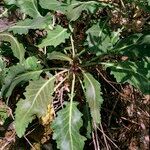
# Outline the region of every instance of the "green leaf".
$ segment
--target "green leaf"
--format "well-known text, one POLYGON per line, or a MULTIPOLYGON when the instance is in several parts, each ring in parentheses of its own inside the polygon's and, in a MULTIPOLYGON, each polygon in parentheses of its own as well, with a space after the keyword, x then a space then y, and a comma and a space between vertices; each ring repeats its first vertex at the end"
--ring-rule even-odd
POLYGON ((85 106, 84 104, 82 111, 83 115, 82 119, 83 117, 83 126, 86 130, 86 137, 89 139, 93 138, 90 136, 93 134, 91 134, 93 130, 91 119, 90 111, 88 103, 86 102, 85 106))
POLYGON ((22 12, 28 15, 33 18, 42 17, 38 10, 37 5, 37 0, 17 0, 17 6, 20 8, 22 12))
POLYGON ((21 138, 23 136, 28 125, 36 116, 39 118, 45 115, 47 111, 47 107, 52 101, 52 94, 54 91, 54 85, 55 77, 52 77, 48 80, 41 79, 36 81, 31 81, 26 89, 25 96, 25 100, 21 99, 17 104, 17 107, 15 113, 15 126, 17 135, 21 138))
POLYGON ((37 0, 4 0, 6 4, 11 5, 13 4, 18 6, 21 10, 22 12, 28 15, 33 18, 36 18, 41 16, 42 17, 38 10, 37 0))
POLYGON ((51 10, 56 11, 60 11, 66 14, 68 19, 71 21, 73 21, 77 20, 80 16, 82 12, 83 11, 87 11, 92 13, 98 9, 101 8, 103 8, 109 4, 100 3, 95 1, 93 1, 83 2, 74 0, 62 2, 55 0, 50 0, 52 1, 46 0, 41 0, 40 3, 40 4, 42 8, 51 10))
POLYGON ((32 56, 33 57, 29 57, 23 62, 23 66, 28 70, 34 70, 32 71, 36 70, 40 70, 39 69, 41 70, 42 67, 41 66, 38 59, 36 57, 32 56))
POLYGON ((59 60, 72 62, 72 59, 66 55, 60 52, 53 51, 52 53, 48 53, 47 55, 49 55, 46 57, 50 60, 59 60))
POLYGON ((10 115, 8 110, 9 110, 8 106, 4 103, 1 101, 0 100, 1 105, 0 103, 0 124, 1 126, 4 125, 4 124, 6 120, 9 116, 10 115))
POLYGON ((145 94, 149 94, 150 92, 150 62, 149 60, 147 61, 144 60, 144 61, 133 62, 129 61, 122 62, 114 64, 115 63, 104 64, 107 66, 111 68, 111 74, 113 74, 117 81, 117 82, 122 83, 128 82, 129 83, 135 87, 139 89, 145 94))
POLYGON ((66 16, 67 14, 67 16, 70 21, 74 21, 78 19, 80 16, 82 12, 83 10, 84 12, 84 10, 92 13, 97 9, 101 7, 102 8, 103 6, 99 4, 103 4, 101 3, 99 3, 95 1, 88 1, 88 2, 74 1, 76 0, 72 1, 72 3, 68 6, 66 16))
POLYGON ((98 124, 99 122, 100 124, 101 118, 100 114, 101 106, 102 102, 103 104, 103 99, 101 95, 101 86, 99 82, 89 73, 83 73, 84 77, 84 84, 85 92, 85 96, 90 108, 91 115, 93 119, 94 122, 98 124))
POLYGON ((39 2, 42 8, 51 10, 56 11, 60 11, 65 12, 65 11, 67 4, 61 2, 56 0, 40 0, 40 2, 39 2))
MULTIPOLYGON (((2 56, 0 54, 0 88, 1 88, 4 82, 6 71, 7 70, 6 67, 6 63, 4 61, 2 56)), ((1 92, 0 94, 1 96, 1 92)))
POLYGON ((6 63, 4 61, 2 56, 0 54, 0 72, 6 67, 6 63))
POLYGON ((11 5, 16 4, 16 0, 4 0, 4 1, 7 5, 11 5))
POLYGON ((91 52, 95 52, 98 55, 106 53, 113 48, 113 45, 118 41, 119 37, 119 31, 115 32, 111 32, 110 34, 109 28, 107 26, 106 21, 104 22, 100 22, 94 25, 89 29, 88 29, 86 33, 87 35, 87 39, 88 45, 91 51, 91 52))
POLYGON ((67 29, 60 27, 62 26, 57 26, 55 29, 47 32, 47 37, 44 39, 43 39, 42 43, 37 46, 41 48, 47 46, 53 46, 55 47, 59 45, 60 44, 65 42, 65 39, 68 39, 70 35, 71 34, 67 33, 67 29))
POLYGON ((27 34, 30 28, 31 29, 44 29, 48 27, 48 26, 51 22, 51 16, 46 16, 44 17, 38 17, 34 19, 27 19, 17 22, 17 24, 13 26, 10 27, 8 31, 13 31, 14 34, 27 34))
POLYGON ((1 91, 1 96, 6 97, 10 97, 11 94, 14 88, 19 84, 24 83, 32 79, 33 80, 34 80, 38 79, 42 71, 40 66, 39 66, 37 62, 38 60, 34 57, 30 57, 22 64, 18 64, 15 66, 10 67, 7 71, 7 74, 5 78, 4 77, 3 85, 1 91))
POLYGON ((53 122, 52 127, 54 131, 53 138, 55 141, 56 139, 58 149, 65 150, 83 150, 84 145, 85 137, 81 136, 79 132, 80 129, 82 125, 82 121, 81 117, 82 115, 77 108, 77 103, 73 102, 74 103, 67 103, 65 107, 57 113, 57 116, 53 122))
POLYGON ((134 34, 126 38, 120 40, 114 48, 115 51, 122 54, 127 56, 131 58, 133 58, 137 57, 141 58, 146 57, 144 56, 150 57, 150 50, 149 52, 150 46, 150 33, 145 34, 139 33, 138 34, 134 34))
POLYGON ((21 63, 24 59, 25 50, 22 44, 18 42, 16 38, 10 34, 8 33, 0 33, 0 41, 5 41, 10 43, 11 44, 11 48, 13 52, 14 56, 20 60, 21 63))

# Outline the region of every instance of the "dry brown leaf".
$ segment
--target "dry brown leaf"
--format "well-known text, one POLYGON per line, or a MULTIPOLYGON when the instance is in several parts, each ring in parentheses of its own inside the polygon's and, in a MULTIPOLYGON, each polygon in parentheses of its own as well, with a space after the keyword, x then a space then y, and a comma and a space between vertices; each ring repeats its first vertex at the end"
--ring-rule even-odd
POLYGON ((49 104, 47 110, 47 114, 41 118, 41 124, 44 126, 49 124, 53 121, 54 117, 54 110, 53 106, 49 104))

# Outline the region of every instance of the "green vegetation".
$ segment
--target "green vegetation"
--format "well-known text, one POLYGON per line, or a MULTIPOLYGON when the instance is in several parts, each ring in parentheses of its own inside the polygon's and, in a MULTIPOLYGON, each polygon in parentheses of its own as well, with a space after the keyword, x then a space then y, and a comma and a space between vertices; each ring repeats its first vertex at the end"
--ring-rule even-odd
MULTIPOLYGON (((98 129, 102 122, 101 110, 103 102, 105 101, 104 82, 108 81, 108 78, 117 85, 122 85, 128 83, 141 93, 146 95, 150 94, 150 32, 148 23, 150 7, 150 0, 145 1, 127 0, 118 5, 113 2, 90 1, 68 0, 61 1, 57 0, 5 0, 2 3, 4 11, 0 16, 2 18, 14 17, 0 33, 0 39, 1 43, 0 52, 0 96, 2 100, 12 111, 12 115, 14 115, 13 122, 15 126, 15 135, 21 138, 25 136, 31 125, 35 122, 44 126, 41 122, 48 113, 48 105, 54 109, 55 113, 54 117, 45 123, 50 127, 52 138, 56 143, 56 147, 61 150, 83 150, 86 145, 86 141, 93 138, 92 135, 98 129), (142 23, 137 19, 136 25, 140 22, 140 26, 134 26, 134 21, 130 26, 128 20, 131 15, 135 18, 142 11, 146 16, 147 20, 142 20, 142 23), (121 16, 117 16, 114 18, 115 13, 120 12, 121 16), (113 22, 118 17, 120 22, 113 22), (136 11, 133 11, 132 7, 136 8, 136 11), (16 14, 15 18, 12 13, 16 14), (130 11, 127 10, 130 6, 130 11)), ((0 117, 3 123, 7 122, 7 111, 0 111, 0 117)))

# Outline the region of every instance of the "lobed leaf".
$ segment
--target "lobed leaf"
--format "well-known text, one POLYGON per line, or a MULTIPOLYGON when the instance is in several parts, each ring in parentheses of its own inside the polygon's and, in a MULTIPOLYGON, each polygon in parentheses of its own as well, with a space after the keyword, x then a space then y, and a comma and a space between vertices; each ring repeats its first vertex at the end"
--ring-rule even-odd
POLYGON ((39 4, 40 4, 42 8, 55 11, 60 11, 65 12, 65 11, 67 4, 65 3, 59 2, 61 1, 53 0, 40 0, 39 4))
POLYGON ((47 32, 47 37, 41 41, 43 42, 37 46, 41 48, 47 46, 53 46, 55 47, 59 45, 60 44, 65 42, 65 39, 68 39, 70 35, 71 34, 67 33, 67 29, 60 27, 62 26, 57 26, 55 29, 47 32))
POLYGON ((99 122, 100 124, 101 118, 100 114, 101 106, 102 102, 103 104, 103 99, 101 95, 100 83, 89 73, 83 73, 84 77, 84 83, 85 93, 84 91, 86 99, 89 105, 90 110, 91 114, 92 117, 94 122, 98 124, 99 122))
POLYGON ((7 73, 4 79, 3 84, 1 91, 1 96, 6 97, 10 97, 13 90, 18 84, 21 84, 28 81, 32 79, 33 80, 34 80, 38 79, 42 71, 40 66, 37 63, 38 60, 34 57, 29 57, 28 60, 27 58, 23 64, 18 64, 15 66, 11 66, 13 67, 8 68, 7 73))
POLYGON ((81 1, 71 0, 71 1, 69 0, 62 2, 55 0, 50 0, 52 1, 46 0, 41 0, 40 3, 40 4, 42 8, 56 11, 60 11, 65 14, 67 15, 67 17, 70 21, 74 21, 78 19, 80 16, 82 12, 83 11, 87 11, 92 13, 98 9, 100 8, 104 8, 104 7, 108 6, 108 4, 96 2, 97 1, 91 1, 85 2, 81 1))
POLYGON ((150 92, 150 63, 149 59, 148 61, 143 60, 145 61, 133 62, 129 61, 114 63, 105 64, 106 66, 111 68, 111 74, 113 74, 117 81, 118 82, 123 83, 127 82, 134 86, 135 87, 139 89, 145 94, 149 94, 150 92))
POLYGON ((88 45, 91 51, 91 52, 95 52, 98 55, 106 53, 113 48, 113 44, 114 46, 119 39, 119 37, 120 33, 119 35, 120 30, 119 30, 116 32, 111 32, 110 34, 110 31, 108 27, 107 26, 106 21, 104 22, 98 22, 98 23, 93 25, 90 29, 88 29, 86 33, 87 35, 87 39, 88 45))
POLYGON ((99 4, 101 4, 95 1, 90 1, 86 2, 76 1, 75 0, 71 3, 72 4, 68 6, 66 16, 67 14, 67 16, 70 21, 74 21, 78 19, 80 16, 82 12, 82 11, 87 10, 85 11, 89 11, 93 13, 98 7, 99 4))
POLYGON ((37 0, 4 0, 5 3, 9 5, 12 5, 13 4, 19 7, 23 13, 27 14, 28 15, 33 18, 42 17, 39 11, 38 12, 38 7, 37 0))
POLYGON ((44 29, 48 27, 48 26, 51 22, 51 17, 49 16, 41 17, 42 16, 32 19, 27 19, 17 22, 17 24, 13 26, 10 27, 8 31, 13 31, 14 34, 27 34, 30 28, 31 29, 44 29))
POLYGON ((26 89, 25 96, 25 100, 21 99, 17 104, 17 107, 15 113, 15 126, 17 135, 21 138, 23 136, 28 125, 36 116, 39 118, 43 116, 47 113, 47 108, 49 103, 50 104, 52 101, 52 94, 54 91, 54 85, 55 77, 52 76, 49 80, 45 80, 41 78, 40 80, 34 81, 30 81, 29 85, 26 89))
POLYGON ((17 0, 17 6, 20 8, 22 12, 28 15, 33 18, 42 17, 38 10, 37 4, 37 0, 17 0))
POLYGON ((55 141, 56 139, 58 149, 65 150, 83 150, 85 138, 81 135, 80 135, 79 131, 82 125, 82 121, 81 116, 82 116, 78 109, 77 108, 77 103, 73 102, 74 103, 67 103, 65 107, 57 113, 57 116, 53 122, 52 127, 54 131, 53 138, 55 141))
POLYGON ((25 50, 22 44, 18 42, 16 38, 12 35, 8 33, 3 33, 5 32, 1 33, 0 34, 0 41, 5 41, 10 43, 11 44, 11 48, 13 52, 14 56, 20 60, 21 63, 24 59, 25 50))

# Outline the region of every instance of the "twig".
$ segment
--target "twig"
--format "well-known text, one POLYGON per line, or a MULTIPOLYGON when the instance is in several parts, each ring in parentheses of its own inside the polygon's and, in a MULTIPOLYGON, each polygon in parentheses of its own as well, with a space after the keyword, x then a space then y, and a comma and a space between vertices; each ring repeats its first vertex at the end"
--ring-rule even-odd
POLYGON ((8 11, 8 9, 6 9, 1 15, 0 13, 0 18, 2 18, 8 11))
MULTIPOLYGON (((123 94, 117 90, 111 83, 111 81, 108 81, 98 69, 96 68, 97 71, 106 82, 115 90, 121 95, 123 94)), ((113 83, 113 82, 112 81, 112 83, 113 83)))
POLYGON ((94 149, 97 150, 97 146, 95 138, 94 131, 92 133, 92 137, 94 145, 94 149))
POLYGON ((5 150, 6 146, 10 144, 14 139, 14 137, 12 136, 14 136, 16 132, 14 131, 11 136, 7 139, 6 137, 6 141, 7 141, 0 149, 1 150, 5 150))
POLYGON ((94 140, 93 138, 94 146, 95 150, 100 150, 100 148, 98 140, 97 127, 95 123, 94 124, 94 128, 95 134, 93 131, 94 140))
POLYGON ((24 134, 25 141, 26 140, 31 147, 35 150, 37 150, 35 148, 27 138, 24 134))
POLYGON ((125 10, 125 5, 123 1, 124 0, 120 0, 122 6, 125 10))
POLYGON ((121 117, 121 119, 126 120, 132 123, 140 126, 139 123, 136 122, 132 120, 126 119, 125 117, 121 117))
POLYGON ((55 92, 60 86, 68 77, 67 75, 62 81, 60 81, 54 89, 55 92))
POLYGON ((115 104, 114 104, 112 109, 110 115, 109 114, 108 126, 110 126, 110 122, 111 122, 112 115, 116 106, 118 102, 118 98, 115 102, 115 104))
POLYGON ((119 95, 126 99, 127 100, 130 100, 132 99, 130 98, 127 99, 126 96, 127 95, 125 95, 120 92, 119 92, 120 91, 116 89, 111 83, 122 85, 119 83, 117 83, 107 80, 103 75, 98 69, 96 69, 101 76, 113 89, 117 92, 118 92, 119 95))
POLYGON ((120 150, 120 149, 108 136, 103 132, 102 131, 99 127, 98 130, 103 134, 105 134, 105 136, 117 149, 120 150))
POLYGON ((12 109, 9 107, 8 106, 10 116, 11 116, 14 121, 14 116, 12 112, 12 109))
POLYGON ((61 106, 63 109, 63 96, 64 88, 63 86, 60 90, 60 100, 61 106))
POLYGON ((101 122, 100 124, 101 132, 102 132, 104 140, 106 147, 107 150, 109 150, 108 144, 106 138, 103 128, 101 122))

